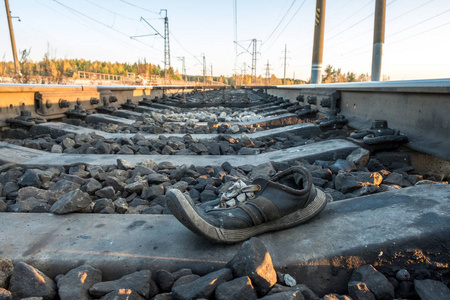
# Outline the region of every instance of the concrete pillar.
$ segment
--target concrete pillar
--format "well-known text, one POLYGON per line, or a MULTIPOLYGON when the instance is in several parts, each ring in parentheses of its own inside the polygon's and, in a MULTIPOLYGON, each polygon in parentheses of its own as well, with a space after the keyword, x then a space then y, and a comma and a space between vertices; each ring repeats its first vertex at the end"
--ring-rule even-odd
POLYGON ((322 82, 322 68, 323 46, 324 32, 325 20, 325 16, 326 0, 316 0, 315 22, 314 31, 314 39, 312 60, 311 81, 312 84, 318 84, 322 82))
POLYGON ((381 72, 382 68, 382 62, 383 50, 385 35, 385 24, 386 4, 386 0, 376 0, 375 8, 374 29, 373 52, 372 60, 372 64, 371 81, 382 81, 382 76, 381 72))

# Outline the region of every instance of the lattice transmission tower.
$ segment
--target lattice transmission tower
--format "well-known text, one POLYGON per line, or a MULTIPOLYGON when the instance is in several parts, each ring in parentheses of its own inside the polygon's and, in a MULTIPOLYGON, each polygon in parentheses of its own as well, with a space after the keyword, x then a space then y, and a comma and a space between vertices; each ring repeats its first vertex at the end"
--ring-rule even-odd
POLYGON ((169 23, 167 15, 167 9, 161 9, 161 11, 165 11, 164 24, 164 65, 165 79, 167 79, 167 75, 166 72, 170 69, 171 65, 170 58, 170 50, 169 31, 169 23))
POLYGON ((165 12, 164 21, 164 35, 163 35, 150 24, 145 18, 141 17, 140 20, 143 21, 149 26, 156 32, 155 34, 151 34, 135 36, 131 36, 132 39, 137 38, 143 37, 151 35, 158 35, 162 38, 164 39, 164 81, 168 80, 167 79, 168 71, 171 67, 170 56, 170 51, 169 30, 169 23, 167 15, 167 9, 160 9, 160 14, 163 10, 165 12))

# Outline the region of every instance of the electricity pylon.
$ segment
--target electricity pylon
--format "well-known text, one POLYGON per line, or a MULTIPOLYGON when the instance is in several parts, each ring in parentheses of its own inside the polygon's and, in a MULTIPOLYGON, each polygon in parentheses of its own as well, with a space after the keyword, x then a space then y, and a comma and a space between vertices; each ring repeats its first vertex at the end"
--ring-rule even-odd
POLYGON ((130 38, 134 38, 147 36, 152 35, 158 35, 162 38, 164 39, 164 82, 165 80, 166 82, 168 73, 167 72, 170 68, 171 67, 170 56, 170 52, 169 31, 169 27, 167 13, 167 9, 161 9, 160 12, 165 11, 164 24, 164 35, 163 35, 150 24, 145 18, 141 17, 140 20, 143 21, 155 31, 157 33, 153 34, 136 36, 131 36, 130 38))
POLYGON ((251 41, 249 46, 246 48, 245 48, 241 45, 240 45, 238 41, 234 41, 234 43, 243 49, 248 53, 252 55, 251 75, 253 81, 253 77, 256 81, 256 72, 257 54, 258 54, 257 49, 257 43, 262 41, 255 39, 249 40, 251 41), (252 52, 249 51, 249 48, 252 47, 252 52))

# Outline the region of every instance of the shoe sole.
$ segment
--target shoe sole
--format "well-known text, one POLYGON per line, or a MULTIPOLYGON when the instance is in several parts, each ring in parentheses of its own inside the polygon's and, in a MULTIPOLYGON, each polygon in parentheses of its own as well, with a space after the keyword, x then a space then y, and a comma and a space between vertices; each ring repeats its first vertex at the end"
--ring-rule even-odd
POLYGON ((305 222, 313 218, 321 212, 325 207, 327 203, 327 197, 325 193, 318 189, 316 197, 308 206, 293 213, 280 218, 271 222, 265 223, 247 228, 239 229, 227 229, 215 226, 209 223, 198 214, 195 208, 195 204, 190 201, 177 189, 167 191, 168 200, 167 203, 169 209, 176 218, 185 226, 196 234, 206 238, 215 242, 228 243, 235 243, 243 241, 260 234, 267 232, 280 230, 290 228, 305 222))

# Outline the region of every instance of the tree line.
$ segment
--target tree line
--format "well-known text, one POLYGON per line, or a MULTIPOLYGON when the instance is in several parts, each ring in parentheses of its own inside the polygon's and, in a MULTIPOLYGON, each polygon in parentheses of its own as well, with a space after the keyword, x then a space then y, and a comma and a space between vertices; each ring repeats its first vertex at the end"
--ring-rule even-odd
MULTIPOLYGON (((4 58, 0 63, 0 77, 14 77, 16 82, 25 83, 65 83, 70 79, 78 79, 78 71, 125 76, 129 73, 139 74, 143 77, 150 77, 154 75, 164 78, 165 74, 164 69, 159 65, 148 63, 145 59, 132 63, 109 62, 105 61, 78 59, 58 59, 50 57, 48 51, 44 56, 42 60, 35 62, 29 58, 30 50, 24 50, 20 52, 19 61, 22 75, 20 77, 16 76, 13 61, 6 62, 4 58)), ((307 84, 310 80, 304 80, 288 78, 285 80, 278 78, 273 74, 269 78, 265 78, 260 75, 256 77, 248 75, 234 74, 230 77, 224 76, 209 76, 205 77, 196 75, 180 75, 179 71, 172 68, 166 71, 167 78, 174 80, 184 80, 192 82, 221 83, 221 84, 234 86, 239 85, 278 85, 307 84)), ((327 65, 323 72, 322 83, 348 82, 369 81, 371 77, 367 74, 357 74, 353 72, 344 73, 340 68, 335 69, 332 65, 327 65)), ((384 80, 389 79, 388 77, 384 76, 384 80)))

